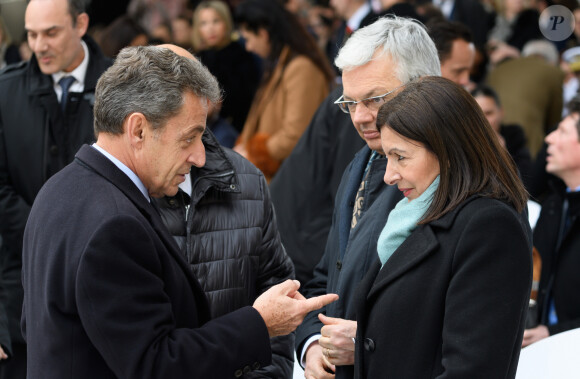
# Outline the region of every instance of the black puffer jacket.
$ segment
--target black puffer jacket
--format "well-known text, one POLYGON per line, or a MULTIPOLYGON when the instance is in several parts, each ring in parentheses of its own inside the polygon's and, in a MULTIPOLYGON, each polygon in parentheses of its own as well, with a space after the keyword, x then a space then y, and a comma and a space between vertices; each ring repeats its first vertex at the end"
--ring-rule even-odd
MULTIPOLYGON (((281 243, 267 184, 262 173, 246 160, 229 149, 221 147, 211 132, 206 131, 203 140, 206 150, 206 165, 202 168, 193 167, 191 171, 192 188, 192 200, 181 189, 175 197, 167 197, 157 200, 163 220, 174 237, 207 295, 213 319, 241 307, 253 304, 256 297, 273 285, 294 277, 294 268, 281 243)), ((288 336, 272 338, 272 365, 246 374, 244 378, 292 378, 294 334, 288 336)))

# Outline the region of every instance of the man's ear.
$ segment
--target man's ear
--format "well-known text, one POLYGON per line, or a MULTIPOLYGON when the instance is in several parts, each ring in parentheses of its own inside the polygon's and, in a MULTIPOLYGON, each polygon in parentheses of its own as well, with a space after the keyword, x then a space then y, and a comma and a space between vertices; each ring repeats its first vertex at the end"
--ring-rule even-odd
POLYGON ((77 31, 78 36, 81 38, 85 35, 88 29, 89 23, 89 17, 87 13, 80 13, 76 18, 76 23, 75 28, 77 31))
POLYGON ((125 127, 125 134, 129 139, 131 145, 139 150, 142 146, 148 126, 147 120, 143 114, 137 112, 129 115, 126 119, 124 129, 125 127))

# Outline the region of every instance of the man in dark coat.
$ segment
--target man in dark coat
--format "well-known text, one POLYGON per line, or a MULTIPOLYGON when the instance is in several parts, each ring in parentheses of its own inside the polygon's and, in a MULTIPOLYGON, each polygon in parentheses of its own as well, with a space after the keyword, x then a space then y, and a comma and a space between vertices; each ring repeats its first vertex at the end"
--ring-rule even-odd
MULTIPOLYGON (((178 244, 183 255, 199 281, 208 299, 212 318, 216 318, 253 303, 256 298, 270 287, 294 276, 293 264, 282 246, 266 180, 261 172, 247 160, 231 150, 220 146, 215 136, 207 129, 202 138, 206 154, 206 164, 202 167, 193 167, 175 196, 166 196, 157 200, 163 221, 178 244)), ((247 375, 246 378, 291 378, 294 365, 294 334, 272 338, 272 364, 247 375)))
POLYGON ((396 187, 388 187, 383 180, 386 164, 376 120, 379 107, 405 83, 422 75, 440 75, 440 66, 436 47, 421 24, 402 18, 383 18, 353 34, 341 50, 336 60, 337 66, 342 70, 343 92, 336 102, 340 109, 349 113, 356 131, 366 143, 346 169, 340 183, 336 197, 332 222, 324 255, 314 271, 314 278, 304 289, 306 296, 315 296, 331 289, 340 295, 339 301, 321 311, 327 316, 318 317, 318 312, 311 312, 297 330, 296 345, 298 358, 305 367, 305 374, 320 378, 333 377, 328 373, 335 371, 337 379, 353 377, 354 349, 354 339, 356 332, 356 323, 351 305, 354 291, 370 266, 376 259, 377 240, 390 211, 402 196, 396 187))
POLYGON ((26 377, 26 350, 19 326, 22 304, 21 264, 22 236, 31 205, 44 182, 70 162, 81 145, 93 141, 93 114, 94 90, 98 78, 111 63, 90 38, 84 37, 89 21, 84 9, 84 2, 77 0, 32 0, 26 8, 25 21, 30 46, 34 53, 30 61, 8 67, 0 76, 0 233, 4 241, 0 253, 1 301, 6 310, 12 346, 8 348, 10 359, 0 365, 0 378, 20 379, 26 377), (63 96, 63 89, 58 81, 65 77, 75 78, 66 91, 68 96, 63 96))
POLYGON ((305 314, 336 299, 336 294, 306 300, 297 292, 299 284, 290 280, 273 287, 257 298, 253 304, 211 321, 205 295, 149 197, 174 196, 192 166, 201 167, 205 164, 205 150, 201 139, 205 129, 208 107, 219 100, 220 92, 215 78, 198 61, 178 55, 164 47, 139 47, 122 49, 115 62, 100 78, 95 92, 95 144, 80 149, 73 162, 51 178, 40 191, 31 210, 25 232, 23 258, 24 301, 22 327, 28 346, 28 378, 143 378, 238 377, 271 363, 270 337, 288 334, 301 322, 305 314))
POLYGON ((351 118, 333 103, 343 92, 342 86, 338 86, 324 101, 319 107, 305 132, 291 154, 284 162, 270 184, 270 189, 277 216, 278 225, 284 247, 294 263, 297 279, 304 285, 313 278, 313 269, 320 260, 328 238, 337 191, 344 171, 355 155, 365 144, 352 124, 351 118))
POLYGON ((542 263, 537 303, 537 326, 524 332, 523 347, 552 335, 580 327, 580 303, 577 292, 580 284, 578 273, 580 261, 580 97, 576 96, 569 104, 570 113, 560 123, 557 128, 545 138, 547 145, 546 171, 561 179, 563 183, 552 182, 552 190, 542 203, 542 209, 534 231, 534 245, 540 254, 542 263))

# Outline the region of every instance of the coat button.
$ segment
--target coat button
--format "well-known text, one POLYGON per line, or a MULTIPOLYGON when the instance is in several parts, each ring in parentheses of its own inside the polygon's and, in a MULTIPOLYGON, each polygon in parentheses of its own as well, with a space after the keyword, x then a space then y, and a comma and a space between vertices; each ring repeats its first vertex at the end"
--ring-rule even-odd
POLYGON ((364 344, 364 348, 366 351, 373 352, 375 349, 375 344, 373 340, 369 338, 365 338, 364 341, 363 346, 364 344))
POLYGON ((230 187, 231 190, 235 190, 236 189, 236 185, 235 184, 231 184, 230 187))
POLYGON ((254 362, 253 366, 252 364, 252 369, 255 370, 261 369, 259 368, 261 367, 260 363, 256 362, 254 362))
POLYGON ((243 375, 243 371, 240 369, 239 369, 235 371, 234 376, 237 378, 239 378, 243 375))
POLYGON ((59 151, 58 147, 55 145, 51 145, 49 149, 49 153, 53 156, 57 156, 59 151))
POLYGON ((337 261, 336 264, 336 268, 340 271, 342 267, 342 263, 341 261, 337 261))
POLYGON ((246 374, 250 373, 252 371, 249 365, 245 366, 243 369, 243 373, 246 374))

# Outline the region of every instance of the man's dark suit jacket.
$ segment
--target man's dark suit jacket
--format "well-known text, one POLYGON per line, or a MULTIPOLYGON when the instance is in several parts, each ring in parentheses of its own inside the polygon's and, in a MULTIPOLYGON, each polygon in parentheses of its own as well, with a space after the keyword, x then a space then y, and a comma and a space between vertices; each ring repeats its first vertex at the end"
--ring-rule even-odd
POLYGON ((109 160, 94 148, 85 145, 79 150, 74 161, 48 181, 36 198, 26 227, 23 260, 24 307, 22 328, 28 345, 28 378, 58 379, 75 378, 220 378, 233 377, 271 363, 270 343, 266 326, 254 307, 246 307, 209 322, 209 311, 205 295, 163 224, 157 212, 131 180, 109 160))
MULTIPOLYGON (((70 92, 68 105, 63 115, 55 91, 52 77, 41 72, 35 55, 27 62, 4 68, 0 77, 0 232, 4 243, 0 248, 0 301, 6 311, 10 341, 9 345, 21 345, 21 349, 25 350, 19 324, 22 306, 21 261, 23 232, 31 206, 38 192, 47 179, 72 161, 75 154, 82 145, 94 141, 93 120, 94 93, 98 78, 113 62, 104 56, 96 43, 86 35, 84 39, 89 51, 89 57, 83 92, 70 92)), ((25 356, 12 355, 11 365, 16 366, 25 360, 25 356)))

